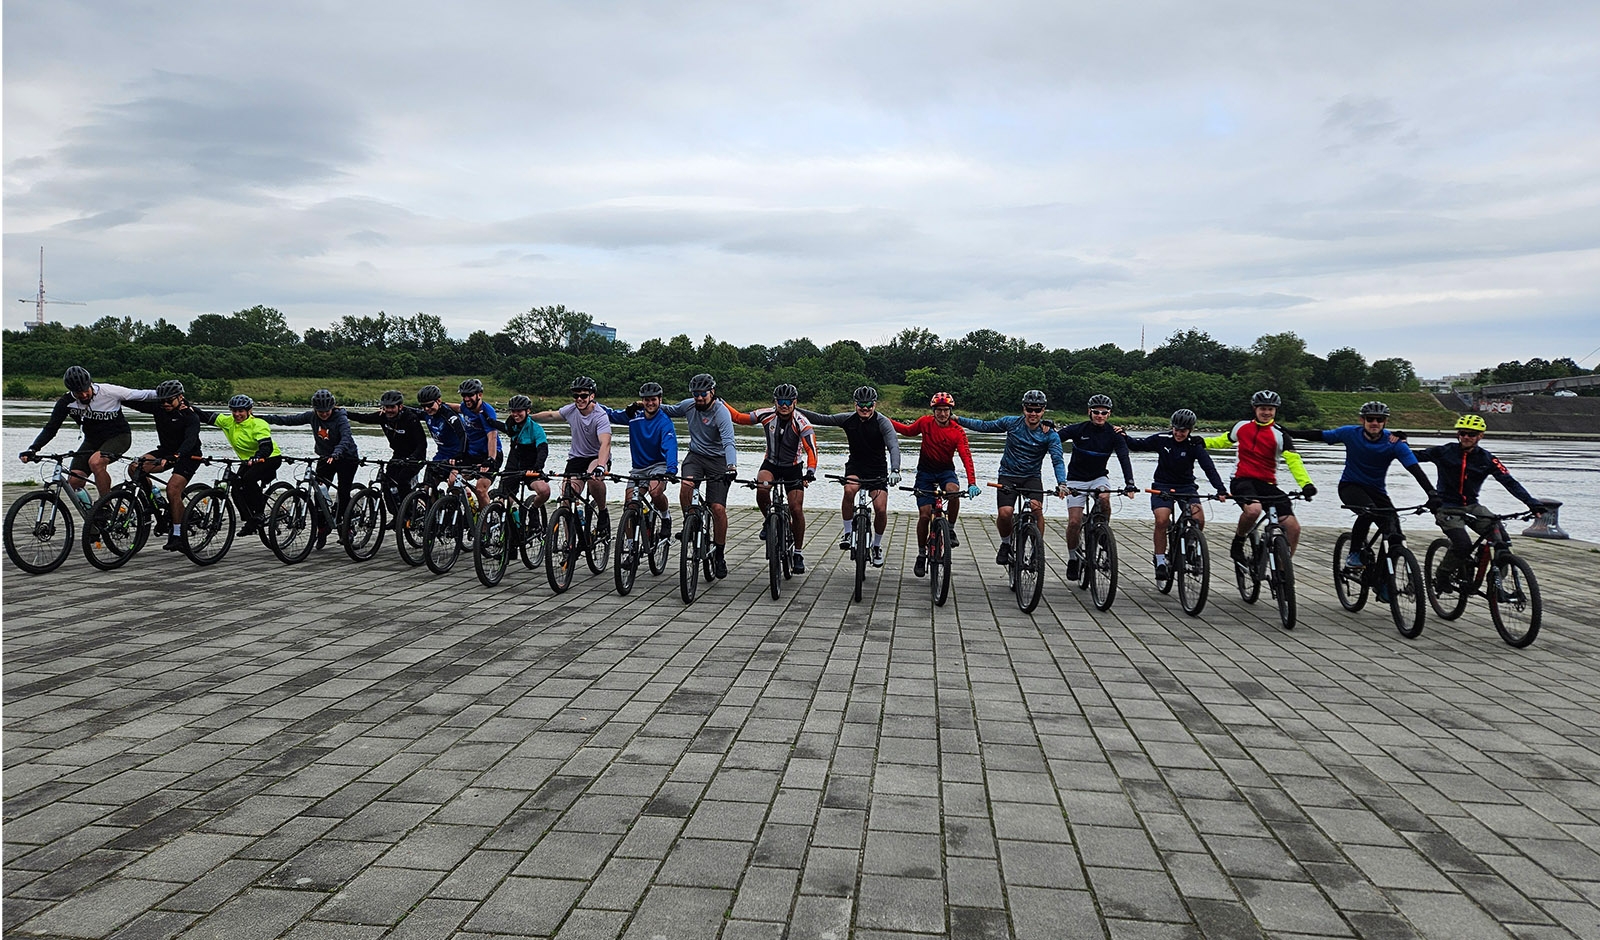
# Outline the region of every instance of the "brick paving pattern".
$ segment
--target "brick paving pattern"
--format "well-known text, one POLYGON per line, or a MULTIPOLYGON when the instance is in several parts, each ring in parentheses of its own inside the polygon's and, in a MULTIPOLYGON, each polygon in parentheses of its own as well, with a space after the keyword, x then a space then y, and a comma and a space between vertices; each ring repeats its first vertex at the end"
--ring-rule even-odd
POLYGON ((1333 598, 1328 568, 1333 532, 1309 530, 1298 559, 1302 625, 1284 633, 1268 600, 1249 607, 1218 577, 1203 618, 1190 619, 1150 584, 1147 521, 1119 522, 1123 584, 1112 610, 1100 614, 1064 580, 1057 519, 1044 604, 1024 616, 1005 590, 989 519, 964 519, 951 604, 935 610, 911 569, 911 517, 893 519, 887 567, 870 573, 863 604, 847 602, 853 570, 835 546, 837 518, 814 511, 809 566, 776 603, 766 593, 754 512, 733 513, 730 575, 685 608, 672 569, 618 598, 609 575, 580 574, 564 596, 515 563, 498 589, 480 588, 466 559, 443 578, 401 564, 391 544, 364 566, 331 549, 286 568, 252 540, 208 570, 150 548, 118 573, 101 575, 75 556, 54 575, 4 577, 4 928, 6 936, 97 938, 724 938, 911 938, 1600 937, 1600 622, 1592 598, 1600 557, 1589 545, 1517 542, 1544 586, 1545 628, 1532 648, 1516 652, 1498 640, 1481 599, 1455 624, 1431 618, 1420 640, 1401 640, 1380 607, 1346 615, 1333 598))

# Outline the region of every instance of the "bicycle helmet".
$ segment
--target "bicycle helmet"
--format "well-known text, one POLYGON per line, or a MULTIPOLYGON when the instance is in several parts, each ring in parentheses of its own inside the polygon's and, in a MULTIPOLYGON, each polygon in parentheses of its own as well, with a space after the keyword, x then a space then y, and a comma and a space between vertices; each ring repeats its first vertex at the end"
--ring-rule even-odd
POLYGON ((952 394, 946 391, 940 391, 933 394, 930 399, 930 408, 943 407, 949 407, 953 408, 955 405, 955 400, 952 394))
POLYGON ((586 391, 592 394, 597 393, 597 383, 592 377, 581 375, 572 380, 568 389, 572 392, 586 391))
POLYGON ((88 390, 92 385, 92 380, 89 372, 85 367, 75 365, 67 369, 64 375, 64 385, 70 391, 76 393, 88 390))
POLYGON ((1456 430, 1468 430, 1480 432, 1484 432, 1488 429, 1485 419, 1479 415, 1470 413, 1461 415, 1456 422, 1454 426, 1456 430))
POLYGON ((419 404, 425 405, 432 402, 439 401, 442 397, 442 391, 439 386, 430 384, 423 387, 417 392, 417 400, 419 404))
POLYGON ((507 411, 516 411, 521 410, 526 411, 531 410, 532 403, 530 397, 520 394, 511 396, 507 404, 507 411))
POLYGON ((461 382, 458 387, 458 393, 464 397, 470 395, 478 395, 483 393, 484 387, 481 381, 475 378, 471 378, 461 382))
POLYGON ((159 400, 165 401, 174 399, 184 394, 185 390, 181 380, 170 379, 160 383, 156 388, 156 395, 159 400))
POLYGON ((385 406, 401 406, 404 402, 403 394, 397 390, 386 390, 380 397, 380 405, 385 406))
POLYGON ((1252 395, 1251 400, 1252 406, 1262 406, 1281 407, 1281 397, 1277 392, 1270 390, 1259 390, 1252 395))
POLYGON ((244 394, 233 395, 229 402, 229 406, 230 410, 246 410, 253 409, 254 403, 253 399, 249 396, 244 394))
POLYGON ((859 405, 864 404, 875 403, 878 398, 878 392, 876 388, 869 386, 862 386, 855 389, 852 396, 855 403, 859 405))
POLYGON ((319 412, 332 410, 335 404, 335 399, 333 394, 328 389, 320 389, 313 394, 311 400, 312 409, 319 412))
POLYGON ((694 376, 690 381, 689 386, 691 393, 696 394, 707 392, 714 391, 716 387, 716 380, 711 374, 702 373, 694 376))
POLYGON ((1187 408, 1177 410, 1172 414, 1170 423, 1172 428, 1177 429, 1193 429, 1197 421, 1197 416, 1195 412, 1187 408))
POLYGON ((774 400, 785 399, 793 400, 798 398, 798 388, 792 384, 785 383, 777 386, 773 389, 773 396, 774 400))
POLYGON ((662 386, 656 382, 652 381, 646 383, 641 386, 638 393, 640 398, 661 397, 664 391, 662 386))
POLYGON ((1098 408, 1113 409, 1113 401, 1109 396, 1102 394, 1097 394, 1090 397, 1087 403, 1087 407, 1091 409, 1098 408))
POLYGON ((1047 404, 1047 396, 1042 390, 1032 389, 1025 392, 1021 399, 1022 404, 1026 406, 1035 406, 1042 407, 1047 404))
POLYGON ((1379 416, 1388 417, 1390 414, 1390 409, 1384 402, 1375 400, 1364 403, 1361 407, 1359 413, 1361 417, 1374 416, 1379 416))

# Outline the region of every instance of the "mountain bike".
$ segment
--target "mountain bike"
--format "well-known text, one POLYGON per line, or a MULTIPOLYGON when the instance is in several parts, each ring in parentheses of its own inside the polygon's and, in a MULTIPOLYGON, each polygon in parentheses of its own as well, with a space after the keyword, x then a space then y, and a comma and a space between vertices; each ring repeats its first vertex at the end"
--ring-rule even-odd
POLYGON ((659 575, 665 570, 671 542, 667 520, 655 506, 649 492, 649 483, 670 479, 668 475, 627 476, 608 474, 609 479, 626 485, 624 504, 615 535, 614 583, 619 595, 626 596, 632 589, 641 556, 645 557, 651 575, 659 575))
POLYGON ((1339 601, 1346 611, 1357 612, 1364 607, 1370 591, 1375 591, 1380 602, 1388 602, 1398 633, 1408 639, 1415 639, 1424 629, 1426 606, 1422 603, 1423 581, 1416 559, 1405 543, 1398 516, 1403 513, 1419 514, 1428 510, 1425 506, 1391 509, 1383 507, 1345 505, 1344 508, 1369 517, 1372 521, 1367 538, 1359 550, 1360 566, 1347 565, 1350 555, 1356 552, 1352 532, 1343 532, 1335 543, 1332 563, 1334 584, 1339 601))
MULTIPOLYGON (((941 488, 926 490, 902 485, 901 490, 933 499, 925 550, 930 592, 934 606, 943 606, 947 600, 951 570, 951 550, 954 546, 954 532, 947 514, 946 503, 947 499, 958 494, 947 492, 941 488)), ((959 494, 962 498, 973 499, 963 494, 959 494)))
POLYGON ((1036 518, 1032 507, 1035 501, 1041 502, 1046 491, 1020 488, 992 481, 989 486, 1008 494, 1014 494, 1018 497, 1016 510, 1013 516, 1012 549, 1007 567, 1008 584, 1014 593, 1017 605, 1025 613, 1031 613, 1041 600, 1046 567, 1046 558, 1042 528, 1036 518))
POLYGON ((422 542, 423 561, 434 574, 444 574, 451 569, 462 551, 472 540, 476 532, 479 510, 478 493, 472 484, 482 473, 473 467, 460 467, 450 478, 445 487, 445 491, 432 502, 423 527, 422 542))
POLYGON ((170 532, 170 504, 165 490, 167 479, 137 471, 138 458, 123 458, 129 462, 129 480, 114 486, 90 507, 83 525, 81 543, 85 557, 93 566, 101 570, 113 570, 122 566, 144 547, 153 531, 159 536, 170 532))
POLYGON ((373 483, 353 485, 341 520, 341 542, 347 555, 354 561, 367 561, 374 557, 380 549, 385 533, 389 526, 387 516, 387 502, 380 481, 384 480, 388 460, 375 458, 359 458, 358 466, 374 465, 376 469, 373 483))
POLYGON ((453 462, 430 462, 425 465, 422 483, 412 489, 401 498, 394 520, 396 546, 403 561, 410 566, 424 565, 423 540, 427 519, 433 503, 440 495, 446 480, 456 468, 453 462))
POLYGON ((547 579, 554 593, 562 593, 569 587, 580 554, 584 555, 591 572, 598 574, 604 570, 609 561, 611 533, 597 523, 598 508, 586 485, 576 485, 595 478, 592 474, 560 474, 553 477, 563 481, 557 509, 550 516, 545 557, 547 579))
POLYGON ((1163 593, 1168 593, 1176 582, 1181 607, 1189 616, 1199 616, 1208 600, 1210 572, 1209 551, 1200 521, 1193 517, 1192 507, 1204 500, 1216 500, 1219 496, 1202 496, 1167 490, 1146 489, 1147 493, 1172 500, 1175 505, 1168 531, 1167 556, 1169 573, 1165 579, 1157 578, 1157 587, 1163 593))
POLYGON ((886 478, 866 478, 848 477, 829 474, 827 478, 843 484, 849 483, 857 485, 857 496, 852 518, 852 540, 850 546, 851 557, 855 566, 852 600, 858 602, 862 600, 867 568, 870 559, 873 518, 872 491, 885 488, 888 482, 886 478))
POLYGON ((712 554, 713 516, 710 506, 704 502, 701 486, 705 480, 689 480, 693 485, 691 492, 691 503, 686 512, 680 539, 682 544, 680 555, 680 594, 685 604, 692 603, 697 595, 698 583, 702 573, 708 585, 715 578, 712 554))
MULTIPOLYGON (((478 528, 473 541, 474 566, 480 580, 486 587, 499 584, 512 555, 520 556, 525 568, 532 569, 543 565, 545 549, 546 514, 543 502, 536 503, 538 494, 530 490, 518 500, 495 493, 479 515, 478 528)), ((526 479, 528 471, 515 470, 497 474, 500 478, 515 477, 526 479)))
POLYGON ((1081 536, 1083 549, 1079 570, 1079 588, 1089 590, 1094 606, 1101 611, 1108 610, 1114 601, 1118 583, 1117 549, 1114 534, 1111 529, 1109 512, 1100 498, 1102 494, 1121 493, 1132 495, 1129 491, 1098 487, 1087 489, 1070 489, 1068 494, 1088 496, 1081 536))
POLYGON ((268 506, 263 524, 269 549, 285 564, 296 564, 308 557, 312 550, 321 546, 329 532, 336 532, 339 540, 347 544, 353 541, 349 510, 359 496, 365 505, 369 498, 362 494, 371 489, 363 484, 353 485, 343 514, 337 511, 331 484, 317 476, 317 467, 325 457, 296 458, 284 456, 285 463, 299 462, 306 466, 297 483, 276 490, 268 506))
POLYGON ((766 482, 756 481, 740 481, 743 485, 757 491, 766 488, 773 492, 772 507, 765 513, 761 538, 764 540, 769 572, 769 589, 773 600, 779 599, 783 582, 791 578, 794 555, 796 550, 791 509, 788 502, 788 495, 792 488, 803 488, 806 484, 802 482, 775 481, 766 482))
MULTIPOLYGON (((1244 602, 1253 604, 1259 596, 1261 585, 1265 580, 1276 603, 1283 629, 1293 629, 1296 623, 1296 607, 1292 553, 1275 505, 1267 503, 1247 534, 1248 545, 1245 563, 1234 562, 1237 587, 1244 602)), ((1263 501, 1253 497, 1233 497, 1240 504, 1263 501)), ((1305 499, 1302 493, 1296 491, 1283 494, 1288 499, 1305 499)))
POLYGON ((86 492, 81 500, 70 492, 64 495, 62 490, 71 490, 68 480, 74 475, 64 465, 75 457, 76 453, 32 456, 35 462, 53 462, 54 466, 44 478, 39 489, 24 494, 8 508, 4 523, 4 542, 6 553, 19 568, 30 574, 48 573, 61 565, 71 552, 74 533, 74 513, 85 516, 91 507, 86 492))
POLYGON ((1424 569, 1428 596, 1435 613, 1445 620, 1454 620, 1460 616, 1472 596, 1485 596, 1493 622, 1504 642, 1515 648, 1525 648, 1537 638, 1542 618, 1542 601, 1537 581, 1528 563, 1512 552, 1510 539, 1503 523, 1507 520, 1527 520, 1536 516, 1531 512, 1495 515, 1489 532, 1477 535, 1468 557, 1450 580, 1448 590, 1442 590, 1444 582, 1437 574, 1452 545, 1447 538, 1436 538, 1427 549, 1424 569))
POLYGON ((241 461, 231 458, 201 458, 202 463, 223 465, 223 473, 217 482, 192 484, 184 490, 183 533, 183 551, 197 565, 208 566, 221 560, 232 546, 237 530, 237 514, 229 494, 237 478, 237 467, 241 461))

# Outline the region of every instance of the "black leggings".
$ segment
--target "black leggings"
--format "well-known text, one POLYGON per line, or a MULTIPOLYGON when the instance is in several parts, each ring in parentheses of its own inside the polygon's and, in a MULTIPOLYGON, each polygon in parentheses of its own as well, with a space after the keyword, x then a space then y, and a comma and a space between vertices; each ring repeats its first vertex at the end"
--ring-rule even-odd
MULTIPOLYGON (((1393 510, 1394 504, 1385 492, 1356 483, 1342 482, 1338 485, 1338 495, 1345 506, 1370 507, 1393 510)), ((1392 537, 1399 534, 1398 518, 1394 512, 1367 513, 1358 512, 1352 529, 1353 551, 1364 548, 1371 522, 1376 520, 1392 537)))
POLYGON ((317 466, 317 477, 325 483, 331 483, 337 475, 337 492, 335 512, 335 518, 341 517, 347 504, 359 462, 354 458, 336 458, 330 465, 325 458, 318 457, 317 466))
POLYGON ((282 456, 273 456, 265 459, 261 464, 245 464, 240 467, 234 492, 241 508, 249 518, 259 519, 263 515, 265 508, 264 486, 274 480, 282 463, 282 456))
POLYGON ((386 506, 392 519, 397 513, 400 499, 414 487, 416 478, 424 462, 420 460, 400 458, 392 458, 386 466, 380 478, 379 483, 386 506))

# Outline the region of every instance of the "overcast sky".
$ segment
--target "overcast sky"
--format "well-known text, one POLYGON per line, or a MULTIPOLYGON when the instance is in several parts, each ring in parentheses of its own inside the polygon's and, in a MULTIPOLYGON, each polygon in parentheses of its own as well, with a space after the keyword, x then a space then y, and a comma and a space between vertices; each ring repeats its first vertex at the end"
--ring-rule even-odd
POLYGON ((562 303, 615 326, 626 341, 708 332, 741 345, 799 336, 879 342, 912 325, 952 338, 985 327, 1057 346, 1155 344, 1189 326, 1243 346, 1262 333, 1294 329, 1316 353, 1351 344, 1373 359, 1402 354, 1426 376, 1537 356, 1581 358, 1600 342, 1600 4, 1589 2, 1035 2, 561 3, 47 2, 4 4, 4 281, 9 329, 32 317, 41 245, 49 295, 89 305, 47 308, 47 317, 72 324, 110 315, 174 321, 266 303, 301 331, 350 314, 440 314, 454 335, 497 328, 530 306, 562 303))

